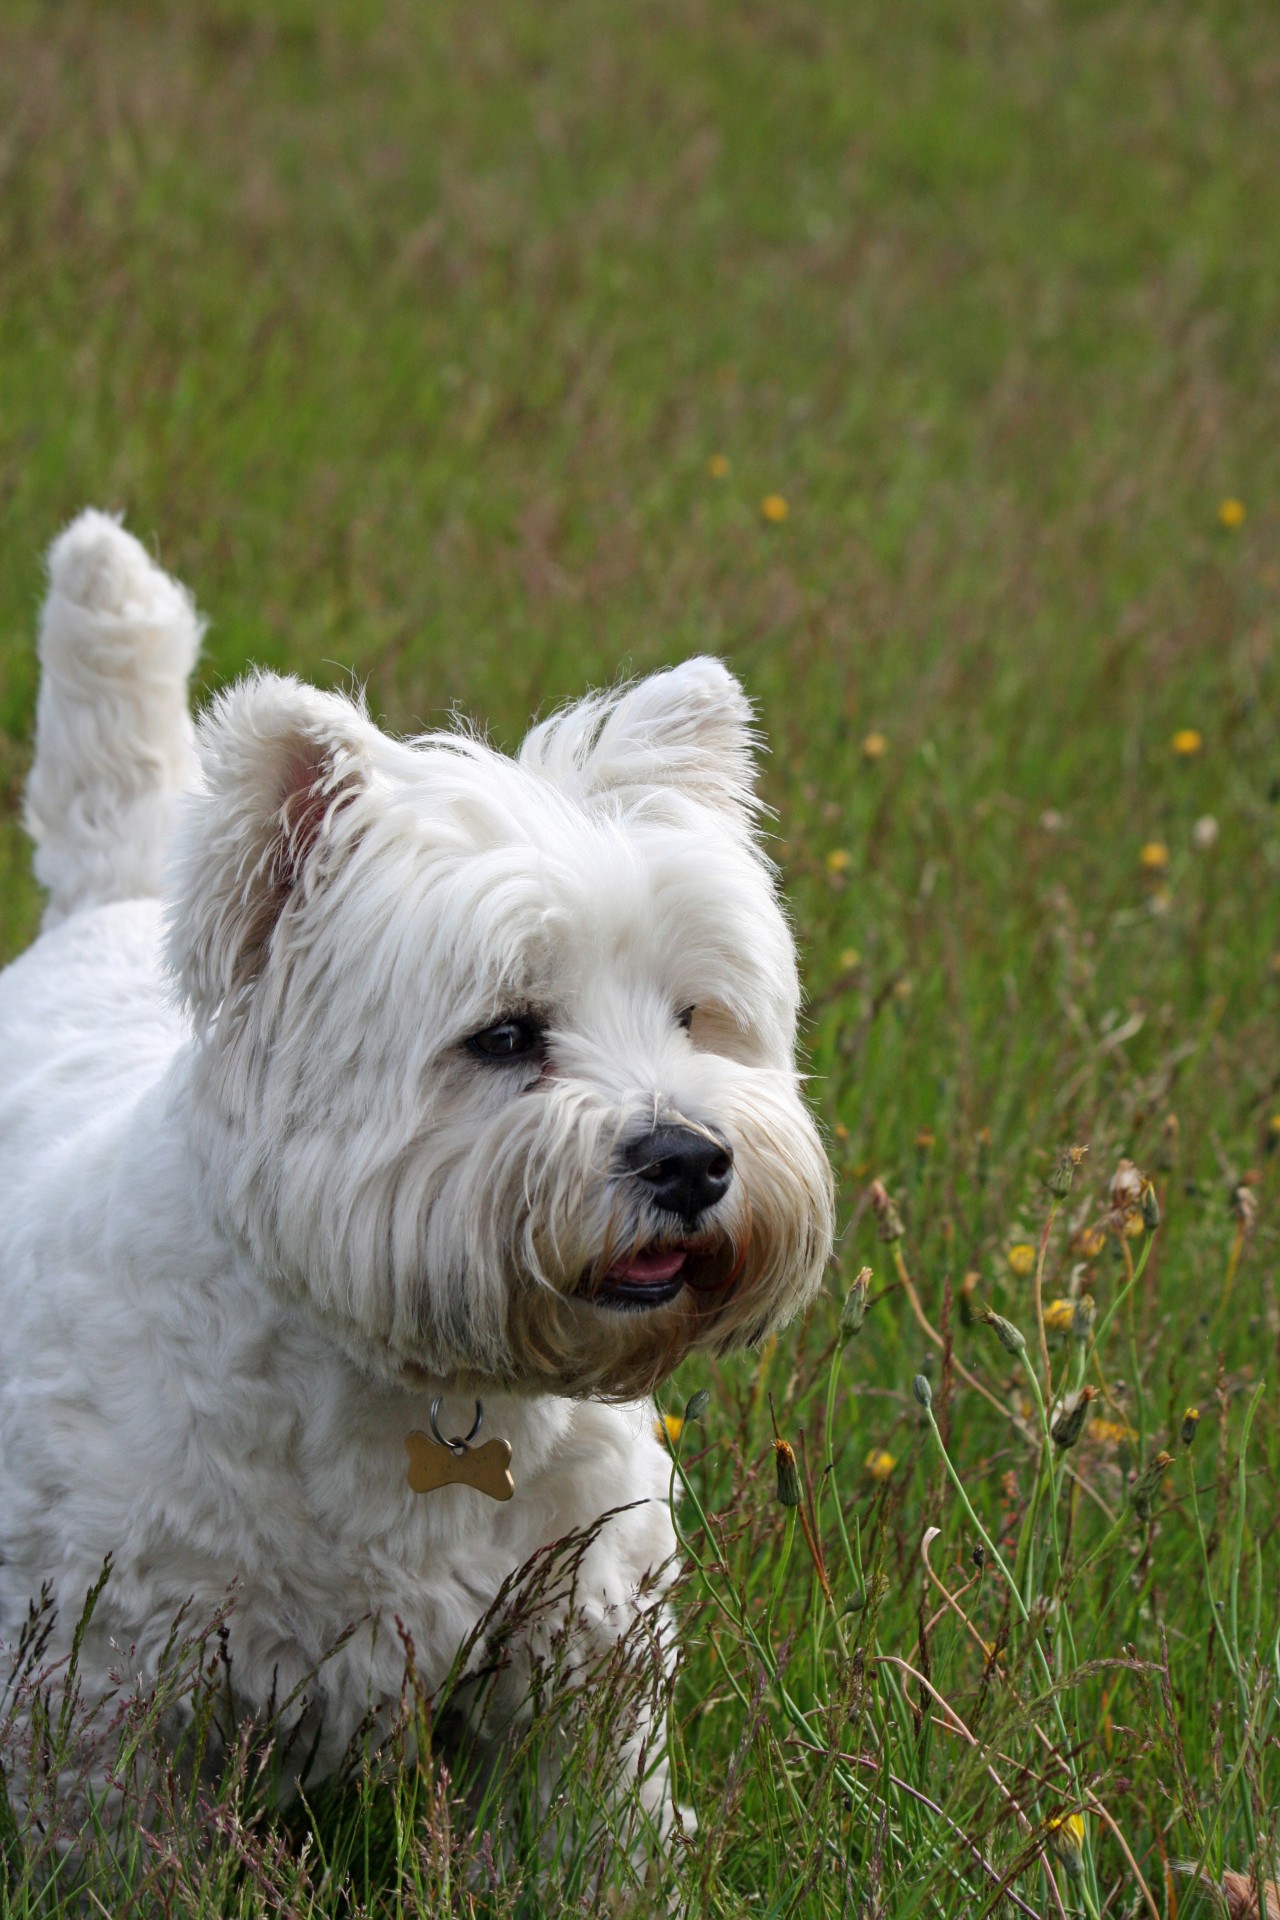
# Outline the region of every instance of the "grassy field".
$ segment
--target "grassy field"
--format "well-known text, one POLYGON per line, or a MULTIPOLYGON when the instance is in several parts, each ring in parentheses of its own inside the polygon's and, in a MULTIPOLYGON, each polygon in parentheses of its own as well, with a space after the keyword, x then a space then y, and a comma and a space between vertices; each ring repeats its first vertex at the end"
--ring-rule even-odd
MULTIPOLYGON (((44 545, 82 503, 119 507, 209 613, 205 688, 259 660, 340 685, 354 668, 389 726, 408 729, 459 707, 512 745, 532 711, 617 675, 714 649, 744 675, 773 746, 766 779, 810 997, 811 1084, 841 1178, 844 1233, 827 1300, 771 1351, 671 1383, 669 1411, 706 1385, 711 1403, 678 1441, 687 1545, 672 1733, 681 1799, 699 1814, 650 1885, 588 1838, 600 1791, 584 1747, 568 1772, 575 1833, 545 1868, 497 1867, 440 1775, 368 1776, 280 1830, 233 1770, 204 1807, 172 1785, 114 1871, 95 1842, 96 1910, 132 1914, 629 1912, 721 1916, 1202 1915, 1225 1910, 1207 1881, 1273 1871, 1280 1783, 1280 1314, 1275 1207, 1280 1126, 1280 248, 1280 19, 1228 0, 923 0, 844 7, 805 0, 494 0, 486 8, 405 0, 8 0, 0 38, 0 958, 27 943, 40 910, 18 821, 35 697, 32 632, 44 545), (1052 1387, 1096 1387, 1084 1435, 1065 1451, 1044 1438, 1036 1297, 1097 1303, 1051 1341, 1052 1387), (778 1504, 773 1423, 800 1459, 803 1507, 778 1504), (1062 1199, 1044 1183, 1070 1144, 1090 1148, 1062 1199), (852 1338, 841 1307, 865 1264, 871 1304, 852 1338), (1003 1346, 984 1309, 1022 1329, 1027 1357, 1003 1346), (1110 1199, 1122 1158, 1153 1183, 1110 1199)), ((44 1913, 69 1898, 52 1843, 9 1833, 7 1912, 44 1913)))

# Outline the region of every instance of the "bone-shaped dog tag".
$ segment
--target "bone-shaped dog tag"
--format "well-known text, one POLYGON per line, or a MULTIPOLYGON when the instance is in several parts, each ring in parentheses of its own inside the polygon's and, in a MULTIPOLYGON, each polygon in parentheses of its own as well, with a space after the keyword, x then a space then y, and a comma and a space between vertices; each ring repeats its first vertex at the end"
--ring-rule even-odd
POLYGON ((454 1484, 469 1486, 500 1502, 512 1498, 514 1485, 510 1470, 512 1448, 509 1440, 494 1438, 477 1447, 466 1446, 457 1451, 436 1441, 419 1429, 406 1435, 405 1444, 409 1454, 408 1483, 414 1492, 425 1493, 454 1484))

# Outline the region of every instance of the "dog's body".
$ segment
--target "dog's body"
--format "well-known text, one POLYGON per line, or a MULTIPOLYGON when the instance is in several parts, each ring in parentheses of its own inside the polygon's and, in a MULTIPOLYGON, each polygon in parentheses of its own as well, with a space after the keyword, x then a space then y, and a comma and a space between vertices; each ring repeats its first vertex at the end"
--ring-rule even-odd
POLYGON ((545 723, 511 762, 465 735, 392 742, 353 703, 265 675, 229 691, 193 735, 184 690, 199 638, 192 604, 113 520, 86 513, 53 548, 29 819, 50 904, 43 935, 0 981, 0 1636, 11 1645, 41 1585, 52 1586, 64 1646, 108 1554, 112 1566, 79 1657, 91 1687, 155 1673, 175 1614, 212 1615, 235 1582, 229 1641, 238 1701, 261 1711, 303 1682, 320 1734, 315 1770, 334 1766, 370 1705, 402 1686, 404 1622, 427 1687, 436 1686, 508 1577, 539 1548, 615 1509, 587 1551, 573 1601, 584 1630, 608 1644, 658 1598, 674 1541, 649 1391, 688 1350, 722 1351, 783 1321, 813 1292, 831 1243, 829 1170, 798 1093, 792 1055, 797 994, 792 944, 751 831, 749 710, 719 664, 700 660, 545 723), (464 1486, 411 1492, 404 1444, 441 1395, 444 1433, 466 1432, 481 1398, 485 1433, 510 1441, 516 1495, 501 1505, 464 1486))

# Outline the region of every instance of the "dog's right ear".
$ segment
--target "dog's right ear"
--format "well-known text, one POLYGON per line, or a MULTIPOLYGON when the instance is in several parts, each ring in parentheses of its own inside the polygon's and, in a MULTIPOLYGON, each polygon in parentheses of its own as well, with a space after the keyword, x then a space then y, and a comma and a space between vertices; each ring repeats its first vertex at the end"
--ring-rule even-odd
POLYGON ((242 994, 262 968, 278 925, 292 897, 310 890, 346 845, 339 824, 368 785, 377 730, 353 701, 313 689, 291 678, 261 672, 222 692, 198 723, 197 741, 202 787, 181 802, 167 874, 167 958, 200 1027, 242 994))

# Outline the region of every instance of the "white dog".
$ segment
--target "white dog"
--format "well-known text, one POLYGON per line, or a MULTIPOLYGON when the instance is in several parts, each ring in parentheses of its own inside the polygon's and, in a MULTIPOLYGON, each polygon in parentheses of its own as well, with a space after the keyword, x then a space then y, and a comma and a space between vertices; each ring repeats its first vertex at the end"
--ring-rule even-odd
POLYGON ((736 680, 711 658, 588 699, 541 724, 509 760, 465 732, 390 739, 357 703, 264 673, 232 686, 193 729, 185 703, 200 623, 186 594, 111 517, 86 512, 58 539, 40 636, 43 667, 27 816, 50 900, 38 943, 0 978, 0 1634, 10 1647, 43 1585, 59 1608, 54 1648, 64 1648, 107 1555, 111 1569, 80 1651, 80 1667, 103 1692, 156 1671, 175 1613, 213 1614, 235 1583, 228 1636, 237 1700, 262 1711, 304 1683, 321 1774, 338 1762, 371 1703, 400 1690, 403 1622, 429 1688, 505 1582, 540 1547, 613 1512, 592 1540, 573 1604, 604 1645, 656 1605, 675 1540, 649 1394, 684 1356, 757 1341, 812 1297, 831 1246, 830 1171, 801 1097, 792 1053, 799 996, 793 944, 754 832, 752 712, 736 680), (483 1436, 505 1448, 463 1444, 483 1404, 483 1436))

